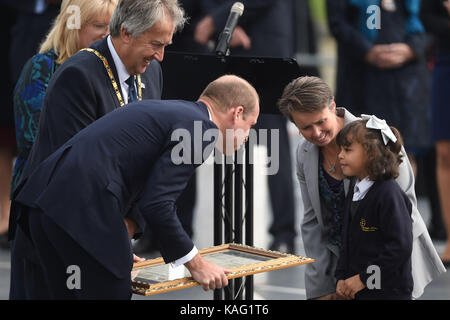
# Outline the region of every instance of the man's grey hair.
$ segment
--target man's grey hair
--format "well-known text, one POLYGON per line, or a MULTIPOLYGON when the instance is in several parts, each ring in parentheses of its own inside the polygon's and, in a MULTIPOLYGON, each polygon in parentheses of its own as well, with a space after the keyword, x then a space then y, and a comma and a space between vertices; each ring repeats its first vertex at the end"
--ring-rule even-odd
POLYGON ((112 37, 119 37, 121 28, 123 26, 126 32, 130 34, 135 38, 139 37, 143 33, 149 29, 158 21, 164 18, 167 13, 168 13, 175 27, 175 31, 181 30, 186 22, 185 12, 179 5, 178 0, 120 0, 110 20, 110 33, 112 37))

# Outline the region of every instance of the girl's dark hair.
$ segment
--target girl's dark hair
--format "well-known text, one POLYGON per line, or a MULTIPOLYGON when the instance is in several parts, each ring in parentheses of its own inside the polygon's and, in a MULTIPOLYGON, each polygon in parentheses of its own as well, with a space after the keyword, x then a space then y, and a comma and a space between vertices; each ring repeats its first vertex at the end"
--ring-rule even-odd
POLYGON ((399 166, 402 162, 402 156, 400 153, 403 142, 400 133, 395 127, 391 126, 390 127, 397 139, 397 140, 394 144, 390 139, 387 145, 384 144, 380 130, 366 128, 367 120, 357 120, 346 125, 338 134, 336 138, 336 141, 339 147, 345 147, 350 145, 354 142, 360 143, 363 147, 366 153, 367 159, 367 168, 369 179, 373 181, 384 180, 392 178, 397 178, 399 174, 399 166))

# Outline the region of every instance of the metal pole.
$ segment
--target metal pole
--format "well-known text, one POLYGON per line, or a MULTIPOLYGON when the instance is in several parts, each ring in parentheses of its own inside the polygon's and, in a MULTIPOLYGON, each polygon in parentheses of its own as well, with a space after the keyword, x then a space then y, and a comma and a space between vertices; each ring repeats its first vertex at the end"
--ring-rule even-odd
MULTIPOLYGON (((246 202, 245 215, 245 244, 250 246, 254 246, 253 231, 253 211, 254 207, 253 202, 253 159, 250 159, 250 145, 248 141, 245 146, 245 198, 246 202)), ((253 293, 254 289, 253 276, 247 276, 245 282, 245 300, 253 300, 253 293)))
MULTIPOLYGON (((214 244, 215 246, 223 244, 223 219, 222 221, 223 213, 223 205, 222 193, 223 187, 223 161, 219 161, 220 162, 214 161, 214 244)), ((214 300, 223 300, 223 291, 220 289, 215 289, 214 292, 214 300)), ((219 154, 218 157, 223 160, 223 155, 219 154)))
MULTIPOLYGON (((233 207, 233 199, 234 195, 233 190, 233 158, 226 155, 225 160, 225 243, 229 243, 233 242, 233 217, 234 212, 233 207)), ((225 289, 225 300, 233 300, 234 286, 234 280, 230 280, 228 285, 225 289)))
MULTIPOLYGON (((235 160, 234 185, 235 189, 234 206, 234 242, 241 244, 243 241, 242 225, 243 213, 243 161, 243 149, 239 149, 235 154, 235 160)), ((234 280, 235 289, 234 292, 234 296, 235 300, 242 300, 243 296, 241 288, 242 282, 242 278, 238 278, 234 280)))

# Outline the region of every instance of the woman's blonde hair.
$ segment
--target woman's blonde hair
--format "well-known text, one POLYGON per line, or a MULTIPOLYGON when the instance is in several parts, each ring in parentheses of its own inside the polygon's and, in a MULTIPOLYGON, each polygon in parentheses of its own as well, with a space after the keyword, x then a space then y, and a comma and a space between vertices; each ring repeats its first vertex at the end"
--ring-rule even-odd
POLYGON ((81 27, 97 16, 103 16, 106 14, 111 14, 117 5, 118 0, 63 0, 61 6, 60 12, 54 22, 52 27, 41 46, 39 52, 42 53, 53 49, 58 56, 57 63, 61 64, 67 59, 81 49, 80 44, 79 32, 81 27), (74 28, 71 24, 74 20, 74 15, 79 14, 79 28, 74 28))

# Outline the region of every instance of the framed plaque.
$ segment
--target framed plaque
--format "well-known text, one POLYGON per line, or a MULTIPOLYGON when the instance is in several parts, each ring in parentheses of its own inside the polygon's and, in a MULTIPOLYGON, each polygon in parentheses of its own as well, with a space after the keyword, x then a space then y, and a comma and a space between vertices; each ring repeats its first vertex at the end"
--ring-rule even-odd
MULTIPOLYGON (((232 243, 208 248, 199 251, 203 258, 220 266, 233 271, 227 275, 228 279, 238 278, 264 272, 286 268, 314 262, 313 259, 290 254, 267 250, 239 244, 232 243)), ((183 265, 177 268, 172 268, 170 264, 165 264, 162 258, 157 258, 134 264, 132 272, 132 289, 135 294, 143 295, 147 296, 177 290, 193 287, 200 285, 191 276, 189 272, 183 265)))

